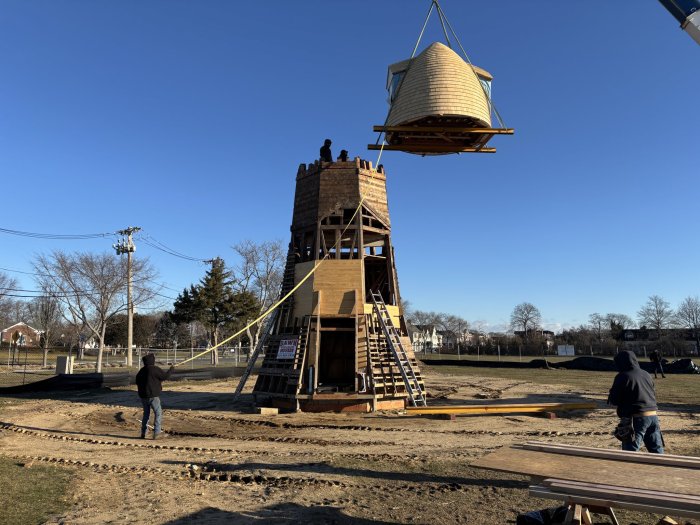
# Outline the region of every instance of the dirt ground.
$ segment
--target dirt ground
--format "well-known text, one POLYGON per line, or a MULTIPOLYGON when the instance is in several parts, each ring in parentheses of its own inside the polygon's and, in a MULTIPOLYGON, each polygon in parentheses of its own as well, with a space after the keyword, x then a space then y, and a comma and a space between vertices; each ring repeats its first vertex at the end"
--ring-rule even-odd
MULTIPOLYGON (((617 421, 600 391, 576 391, 561 385, 545 385, 516 380, 480 377, 477 370, 471 375, 446 375, 433 368, 423 372, 430 392, 429 404, 487 403, 486 397, 517 402, 598 401, 602 409, 550 419, 536 416, 470 416, 451 421, 425 417, 408 417, 397 412, 370 414, 283 414, 268 417, 250 413, 252 399, 246 394, 235 407, 230 400, 237 381, 167 383, 163 396, 165 440, 138 440, 140 407, 135 390, 128 389, 37 398, 12 398, 0 405, 0 454, 17 460, 53 463, 75 471, 70 511, 49 521, 64 524, 189 523, 325 523, 336 524, 435 523, 512 524, 519 512, 558 505, 555 501, 529 498, 527 478, 473 468, 470 464, 491 450, 530 439, 590 446, 618 448, 610 432, 617 421)), ((697 455, 700 418, 694 411, 677 408, 661 413, 669 453, 697 455)), ((654 524, 660 517, 619 511, 620 523, 654 524)))

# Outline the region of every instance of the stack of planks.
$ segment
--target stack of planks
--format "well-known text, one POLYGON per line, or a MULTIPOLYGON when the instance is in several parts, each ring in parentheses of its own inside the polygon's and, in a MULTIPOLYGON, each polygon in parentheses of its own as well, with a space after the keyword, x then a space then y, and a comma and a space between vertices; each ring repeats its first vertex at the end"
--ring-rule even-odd
POLYGON ((499 450, 475 462, 472 466, 533 476, 536 481, 530 488, 530 496, 564 501, 570 510, 566 523, 591 524, 590 513, 607 514, 614 524, 618 523, 612 508, 621 508, 657 514, 700 519, 700 458, 687 456, 665 455, 530 441, 499 450))

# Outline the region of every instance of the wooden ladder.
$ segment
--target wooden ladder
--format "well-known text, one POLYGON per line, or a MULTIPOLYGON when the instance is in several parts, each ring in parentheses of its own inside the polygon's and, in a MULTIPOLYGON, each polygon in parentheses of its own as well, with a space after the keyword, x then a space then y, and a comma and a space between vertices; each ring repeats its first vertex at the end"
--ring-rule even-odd
POLYGON ((391 350, 402 377, 412 406, 427 406, 421 385, 418 379, 411 363, 400 340, 400 337, 394 325, 385 303, 381 294, 370 291, 371 298, 373 303, 374 309, 387 341, 387 345, 391 350))
POLYGON ((233 402, 237 401, 254 367, 256 362, 266 343, 272 330, 276 323, 279 316, 279 310, 276 309, 268 319, 266 328, 263 330, 263 334, 260 338, 253 353, 249 358, 248 363, 236 389, 233 398, 233 402))
MULTIPOLYGON (((289 247, 288 253, 280 289, 280 298, 283 297, 293 289, 295 284, 294 281, 295 276, 296 256, 291 246, 289 247)), ((280 307, 280 317, 279 315, 280 325, 277 331, 282 331, 285 327, 289 326, 289 316, 293 313, 294 305, 293 296, 290 296, 280 307)))
POLYGON ((300 372, 296 377, 297 384, 292 386, 294 386, 294 393, 298 394, 303 383, 303 379, 302 375, 304 370, 311 327, 312 323, 316 320, 311 316, 308 315, 303 318, 298 342, 296 358, 295 359, 294 370, 300 372))

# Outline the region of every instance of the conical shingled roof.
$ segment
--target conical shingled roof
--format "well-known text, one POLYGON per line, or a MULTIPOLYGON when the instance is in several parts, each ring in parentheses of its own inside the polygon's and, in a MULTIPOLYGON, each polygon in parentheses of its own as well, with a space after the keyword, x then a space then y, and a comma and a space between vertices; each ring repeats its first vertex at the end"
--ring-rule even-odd
MULTIPOLYGON (((402 83, 397 95, 392 104, 387 122, 388 127, 413 123, 428 117, 463 117, 471 122, 473 126, 491 127, 489 104, 479 80, 472 67, 451 49, 436 41, 413 59, 402 83)), ((404 62, 389 66, 390 73, 402 70, 404 62)), ((490 79, 490 75, 484 71, 484 76, 490 79)))

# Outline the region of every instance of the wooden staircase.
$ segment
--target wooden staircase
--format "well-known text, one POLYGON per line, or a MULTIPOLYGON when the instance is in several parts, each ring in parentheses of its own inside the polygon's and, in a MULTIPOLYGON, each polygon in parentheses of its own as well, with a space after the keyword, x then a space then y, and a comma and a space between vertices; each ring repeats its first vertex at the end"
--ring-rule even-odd
POLYGON ((295 397, 299 392, 304 382, 302 375, 306 358, 310 332, 316 329, 316 320, 310 316, 304 316, 298 335, 282 334, 271 336, 268 343, 268 348, 254 388, 255 394, 268 394, 278 397, 295 397), (285 341, 287 345, 292 340, 296 342, 296 350, 291 358, 278 358, 278 353, 281 341, 285 341))
POLYGON ((369 361, 370 381, 374 395, 386 397, 408 397, 411 406, 426 406, 425 395, 425 387, 415 357, 411 352, 407 352, 404 348, 411 348, 409 338, 405 336, 400 336, 392 322, 381 295, 372 293, 375 308, 372 314, 367 316, 367 350, 369 361))

